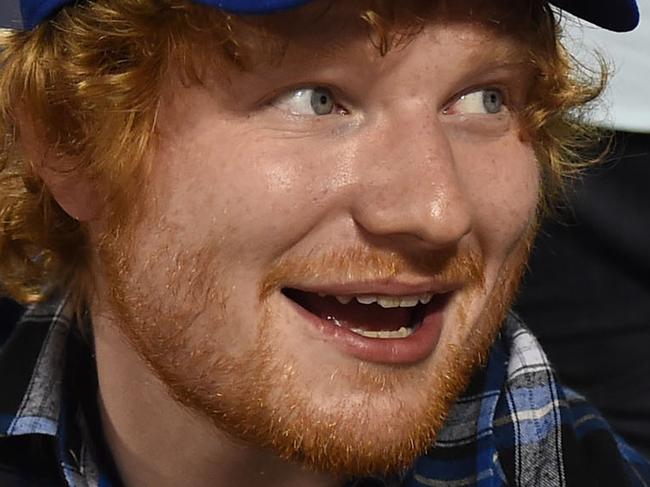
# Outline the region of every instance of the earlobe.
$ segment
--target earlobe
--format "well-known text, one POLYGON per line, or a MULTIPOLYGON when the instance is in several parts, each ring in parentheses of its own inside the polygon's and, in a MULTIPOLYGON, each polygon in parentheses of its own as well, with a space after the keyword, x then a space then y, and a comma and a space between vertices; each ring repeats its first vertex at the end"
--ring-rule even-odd
POLYGON ((100 192, 90 178, 83 175, 81 169, 65 170, 54 169, 49 165, 35 166, 38 173, 54 198, 62 209, 71 217, 81 222, 90 222, 99 218, 102 206, 100 192))
POLYGON ((61 208, 70 216, 78 221, 85 222, 96 220, 100 217, 103 204, 102 192, 96 183, 77 162, 70 157, 56 152, 42 137, 38 137, 35 124, 25 117, 21 117, 19 124, 20 128, 20 140, 21 148, 26 158, 31 162, 34 171, 41 179, 61 208))

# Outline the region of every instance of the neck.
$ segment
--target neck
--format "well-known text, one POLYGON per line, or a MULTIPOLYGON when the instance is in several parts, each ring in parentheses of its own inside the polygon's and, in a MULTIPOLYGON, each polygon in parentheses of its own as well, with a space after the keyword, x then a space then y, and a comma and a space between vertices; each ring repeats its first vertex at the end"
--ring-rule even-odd
POLYGON ((107 442, 122 480, 126 486, 155 485, 159 487, 175 486, 198 487, 220 485, 235 485, 243 487, 272 486, 295 487, 329 487, 340 486, 342 481, 331 476, 313 472, 301 466, 283 461, 270 451, 241 443, 217 429, 208 419, 182 406, 172 399, 161 382, 140 358, 112 320, 100 314, 93 314, 93 323, 99 386, 98 400, 102 425, 107 442))

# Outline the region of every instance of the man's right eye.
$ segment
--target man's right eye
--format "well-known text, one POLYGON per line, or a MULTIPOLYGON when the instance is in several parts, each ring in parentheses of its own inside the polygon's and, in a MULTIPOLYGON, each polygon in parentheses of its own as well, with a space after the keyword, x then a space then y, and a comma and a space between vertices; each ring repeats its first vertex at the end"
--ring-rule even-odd
POLYGON ((321 116, 333 114, 343 114, 347 113, 344 108, 337 104, 334 95, 328 88, 322 87, 315 87, 313 88, 302 88, 294 90, 274 100, 271 104, 275 107, 295 115, 304 116, 321 116))

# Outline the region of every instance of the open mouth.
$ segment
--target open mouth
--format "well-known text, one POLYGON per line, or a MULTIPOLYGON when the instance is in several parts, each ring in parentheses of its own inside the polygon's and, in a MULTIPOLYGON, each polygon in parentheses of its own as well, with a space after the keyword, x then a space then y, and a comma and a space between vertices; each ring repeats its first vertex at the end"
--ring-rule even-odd
POLYGON ((337 327, 344 328, 357 335, 370 339, 391 340, 407 339, 419 330, 427 316, 442 311, 451 293, 439 294, 428 293, 406 296, 368 295, 329 295, 290 288, 284 288, 282 292, 288 298, 313 315, 337 327))

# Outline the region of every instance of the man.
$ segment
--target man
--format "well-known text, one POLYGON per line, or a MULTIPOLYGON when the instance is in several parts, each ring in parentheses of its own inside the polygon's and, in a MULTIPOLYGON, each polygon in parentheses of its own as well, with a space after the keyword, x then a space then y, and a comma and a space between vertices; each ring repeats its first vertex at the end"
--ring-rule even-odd
MULTIPOLYGON (((152 486, 547 485, 642 485, 650 479, 649 465, 616 436, 580 398, 559 386, 534 338, 508 312, 540 214, 560 191, 580 129, 571 116, 599 92, 599 85, 574 77, 559 44, 554 15, 545 2, 523 1, 188 2, 183 0, 101 0, 74 3, 22 1, 27 30, 3 37, 2 108, 5 137, 2 172, 2 281, 10 294, 32 305, 2 353, 3 484, 152 486)), ((595 5, 566 2, 565 7, 613 29, 631 29, 638 21, 634 3, 621 1, 595 5)))

